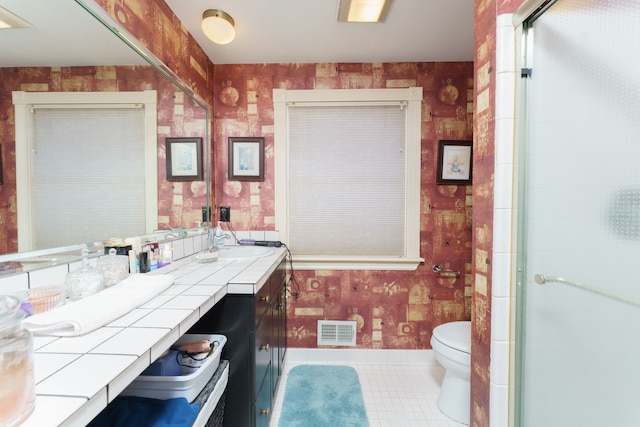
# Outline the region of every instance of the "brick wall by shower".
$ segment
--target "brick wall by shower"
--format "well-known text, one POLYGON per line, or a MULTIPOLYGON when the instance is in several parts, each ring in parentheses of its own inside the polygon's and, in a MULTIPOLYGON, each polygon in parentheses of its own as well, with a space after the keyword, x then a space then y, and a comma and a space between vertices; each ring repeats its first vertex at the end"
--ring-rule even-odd
POLYGON ((433 327, 445 322, 470 318, 471 272, 471 187, 435 185, 437 146, 440 139, 465 140, 472 139, 473 83, 473 62, 453 62, 448 63, 367 63, 215 65, 214 82, 215 198, 217 204, 231 206, 231 226, 237 230, 274 229, 273 89, 334 89, 391 88, 421 86, 424 91, 421 129, 422 153, 421 200, 421 255, 426 261, 414 271, 296 271, 296 277, 300 287, 300 295, 297 299, 291 298, 287 313, 289 321, 289 345, 293 347, 316 348, 317 319, 356 320, 358 327, 357 347, 375 349, 427 349, 433 327), (265 138, 265 182, 227 181, 227 137, 260 136, 265 138), (459 279, 439 278, 431 271, 432 264, 441 264, 463 273, 459 279))

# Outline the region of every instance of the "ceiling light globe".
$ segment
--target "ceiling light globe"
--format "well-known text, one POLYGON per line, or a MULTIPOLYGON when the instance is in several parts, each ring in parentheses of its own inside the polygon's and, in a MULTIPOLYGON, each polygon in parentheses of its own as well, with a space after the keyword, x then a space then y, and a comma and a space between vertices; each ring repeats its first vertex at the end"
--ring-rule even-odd
POLYGON ((208 9, 203 13, 203 17, 201 25, 204 33, 212 42, 219 44, 229 44, 235 37, 234 21, 232 17, 223 11, 208 9))

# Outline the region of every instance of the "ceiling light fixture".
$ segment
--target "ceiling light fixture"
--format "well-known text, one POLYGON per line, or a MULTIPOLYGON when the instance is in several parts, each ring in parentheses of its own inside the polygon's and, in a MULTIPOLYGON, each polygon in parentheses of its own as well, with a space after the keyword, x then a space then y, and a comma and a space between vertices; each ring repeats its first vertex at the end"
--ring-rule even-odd
POLYGON ((234 19, 230 15, 223 11, 215 9, 208 9, 203 12, 202 23, 201 23, 203 31, 208 38, 215 43, 220 44, 229 44, 235 37, 234 19))
POLYGON ((29 23, 12 13, 6 9, 0 7, 0 29, 25 28, 30 28, 31 26, 29 23))
POLYGON ((387 16, 393 0, 338 0, 338 22, 362 22, 375 23, 384 22, 387 16))

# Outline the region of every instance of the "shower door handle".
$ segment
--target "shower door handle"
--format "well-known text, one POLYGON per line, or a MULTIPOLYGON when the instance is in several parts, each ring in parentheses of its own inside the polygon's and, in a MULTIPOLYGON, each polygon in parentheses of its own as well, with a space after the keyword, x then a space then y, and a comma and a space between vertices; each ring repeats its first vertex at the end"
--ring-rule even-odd
POLYGON ((569 280, 559 276, 547 275, 540 273, 536 273, 534 276, 534 282, 540 285, 551 283, 561 283, 595 294, 611 299, 638 307, 640 307, 640 299, 631 298, 621 295, 619 295, 606 289, 595 287, 581 282, 569 280))

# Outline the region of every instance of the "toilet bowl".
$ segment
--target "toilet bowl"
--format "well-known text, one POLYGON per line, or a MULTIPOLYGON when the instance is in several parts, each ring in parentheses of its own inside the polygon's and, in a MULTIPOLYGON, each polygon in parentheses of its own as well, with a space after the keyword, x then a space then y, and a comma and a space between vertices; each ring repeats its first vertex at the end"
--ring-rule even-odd
POLYGON ((461 423, 469 425, 470 421, 470 383, 471 343, 471 321, 459 321, 442 324, 434 329, 430 343, 434 351, 436 360, 445 368, 445 374, 437 403, 439 408, 444 414, 461 423))

